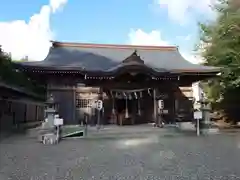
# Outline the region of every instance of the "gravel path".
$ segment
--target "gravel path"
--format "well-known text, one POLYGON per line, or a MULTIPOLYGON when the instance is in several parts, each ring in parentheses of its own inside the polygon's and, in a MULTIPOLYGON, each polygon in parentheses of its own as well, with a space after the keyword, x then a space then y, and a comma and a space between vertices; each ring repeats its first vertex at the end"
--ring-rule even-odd
POLYGON ((240 179, 240 137, 238 134, 228 135, 214 135, 206 137, 184 136, 160 136, 157 132, 141 136, 132 138, 129 133, 129 137, 115 138, 82 139, 66 140, 57 145, 42 145, 32 138, 27 137, 9 138, 0 142, 0 180, 82 180, 87 180, 91 179, 102 180, 121 180, 125 179, 134 180, 155 180, 159 179, 176 180, 203 180, 208 179, 225 180, 240 179))

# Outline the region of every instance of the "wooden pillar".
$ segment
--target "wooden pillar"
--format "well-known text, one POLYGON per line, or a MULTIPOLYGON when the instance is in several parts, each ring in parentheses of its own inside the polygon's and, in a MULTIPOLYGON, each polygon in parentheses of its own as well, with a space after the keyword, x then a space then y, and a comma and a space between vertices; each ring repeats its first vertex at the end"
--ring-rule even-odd
POLYGON ((28 122, 27 121, 27 103, 24 103, 24 123, 28 122))
POLYGON ((179 102, 180 104, 179 99, 179 95, 180 91, 179 93, 180 90, 178 86, 174 86, 173 90, 174 89, 173 95, 174 99, 174 116, 173 123, 177 123, 176 122, 178 118, 179 108, 179 102))
POLYGON ((35 106, 35 120, 33 121, 38 121, 38 108, 39 110, 37 103, 35 106))
MULTIPOLYGON (((74 114, 72 115, 74 123, 78 124, 77 123, 76 116, 76 111, 77 113, 76 108, 76 94, 77 86, 74 87, 73 85, 72 89, 73 93, 73 97, 72 101, 73 105, 72 107, 73 107, 72 111, 74 111, 72 113, 74 114)), ((59 111, 59 108, 58 109, 59 111)))
MULTIPOLYGON (((104 102, 103 105, 103 107, 101 111, 100 109, 99 115, 100 117, 98 118, 100 118, 98 123, 100 123, 97 125, 100 125, 104 122, 102 122, 104 107, 104 102)), ((99 89, 99 96, 98 98, 100 101, 101 99, 103 103, 103 90, 103 89, 101 86, 99 89)))
POLYGON ((179 101, 178 97, 174 96, 174 122, 172 123, 176 123, 176 119, 178 118, 179 106, 179 101))
POLYGON ((156 90, 154 87, 153 92, 153 109, 154 107, 153 112, 153 119, 156 124, 158 124, 157 117, 157 107, 156 94, 156 90))
POLYGON ((117 122, 117 119, 116 114, 117 116, 116 111, 115 102, 115 98, 112 92, 111 93, 111 98, 112 104, 111 119, 111 123, 115 124, 116 126, 117 122))

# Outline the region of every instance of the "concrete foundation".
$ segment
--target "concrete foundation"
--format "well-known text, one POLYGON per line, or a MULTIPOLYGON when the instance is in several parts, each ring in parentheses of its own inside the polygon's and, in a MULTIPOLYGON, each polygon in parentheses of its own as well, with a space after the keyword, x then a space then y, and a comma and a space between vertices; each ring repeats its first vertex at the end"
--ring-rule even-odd
POLYGON ((217 128, 205 128, 201 129, 201 134, 208 135, 215 134, 219 134, 219 129, 217 128))
POLYGON ((196 129, 194 124, 191 122, 179 122, 177 123, 177 127, 179 130, 188 131, 195 131, 195 129, 196 129))
MULTIPOLYGON (((177 123, 177 128, 182 131, 196 131, 196 128, 194 123, 190 122, 181 122, 177 123)), ((200 130, 201 134, 206 135, 214 134, 218 134, 219 132, 219 128, 215 127, 211 127, 209 124, 207 127, 203 128, 200 130)))

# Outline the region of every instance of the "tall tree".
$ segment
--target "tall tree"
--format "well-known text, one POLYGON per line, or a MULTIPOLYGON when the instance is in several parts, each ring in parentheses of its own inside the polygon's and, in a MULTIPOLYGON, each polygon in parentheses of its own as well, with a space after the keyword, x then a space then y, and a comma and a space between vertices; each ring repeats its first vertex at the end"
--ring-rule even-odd
POLYGON ((202 23, 199 24, 200 30, 200 44, 204 44, 201 53, 204 59, 206 65, 217 66, 222 67, 222 71, 219 78, 208 81, 206 88, 205 87, 207 95, 213 104, 217 104, 219 108, 224 110, 229 119, 234 120, 238 119, 240 115, 238 112, 240 111, 240 96, 237 94, 240 94, 240 0, 220 0, 214 8, 214 9, 217 14, 217 18, 214 22, 202 23))
POLYGON ((16 69, 10 55, 4 52, 0 45, 0 83, 1 81, 3 82, 14 87, 20 88, 18 87, 20 87, 26 90, 27 91, 36 93, 41 96, 42 95, 44 95, 45 91, 45 87, 41 84, 39 84, 32 80, 24 73, 16 69))
POLYGON ((15 78, 11 77, 13 76, 13 70, 10 56, 4 52, 3 51, 0 45, 0 77, 1 81, 10 81, 15 78))

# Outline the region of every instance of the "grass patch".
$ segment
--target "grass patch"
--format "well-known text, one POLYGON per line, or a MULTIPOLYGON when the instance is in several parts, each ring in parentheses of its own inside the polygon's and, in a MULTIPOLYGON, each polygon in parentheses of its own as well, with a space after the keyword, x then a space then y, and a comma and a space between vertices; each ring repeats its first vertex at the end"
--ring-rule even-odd
POLYGON ((63 126, 62 128, 62 132, 63 136, 68 135, 66 134, 71 134, 75 132, 83 131, 84 129, 84 127, 78 126, 63 126))

